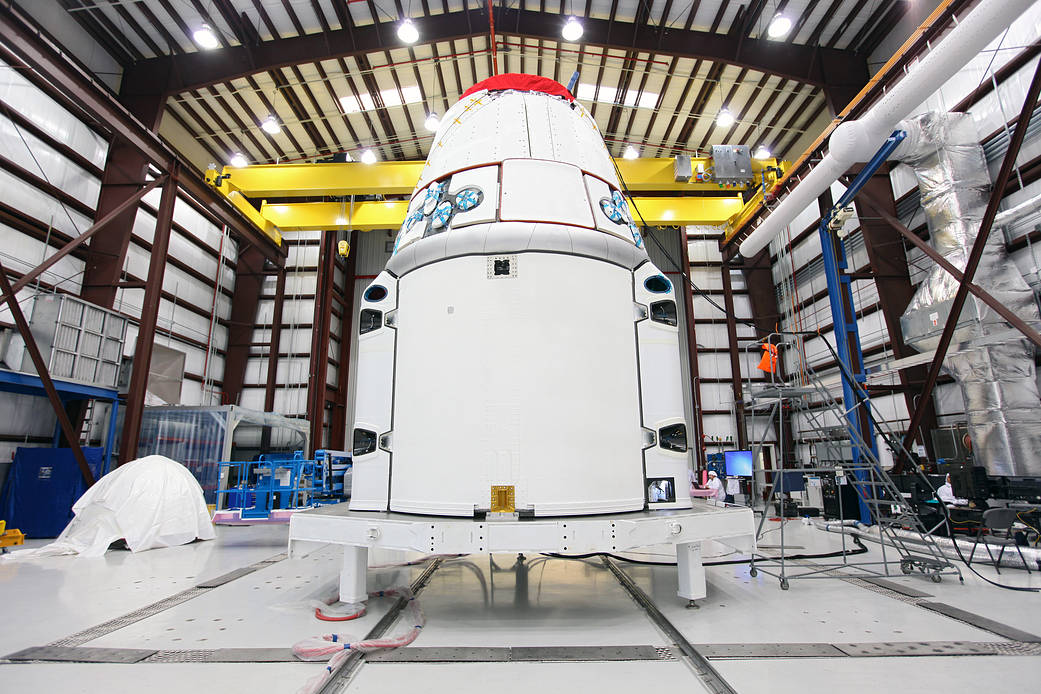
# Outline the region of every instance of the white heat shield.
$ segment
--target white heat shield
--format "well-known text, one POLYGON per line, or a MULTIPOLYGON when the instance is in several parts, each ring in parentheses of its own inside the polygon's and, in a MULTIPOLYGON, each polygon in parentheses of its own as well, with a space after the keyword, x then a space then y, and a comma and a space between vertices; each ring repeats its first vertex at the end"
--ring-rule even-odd
MULTIPOLYGON (((993 475, 1041 475, 1041 461, 1035 453, 1041 449, 1041 404, 1036 381, 1032 345, 1025 339, 994 339, 1011 327, 985 304, 971 295, 963 308, 945 366, 961 387, 975 458, 993 475)), ((893 157, 911 165, 918 180, 931 246, 956 267, 964 270, 990 197, 991 183, 986 161, 972 119, 968 114, 930 112, 899 124, 909 135, 893 157)), ((936 348, 958 289, 958 280, 935 264, 916 292, 900 321, 906 343, 924 351, 936 348)), ((1041 320, 1031 290, 1006 252, 1001 234, 990 234, 974 281, 1025 320, 1038 324, 1041 320)))

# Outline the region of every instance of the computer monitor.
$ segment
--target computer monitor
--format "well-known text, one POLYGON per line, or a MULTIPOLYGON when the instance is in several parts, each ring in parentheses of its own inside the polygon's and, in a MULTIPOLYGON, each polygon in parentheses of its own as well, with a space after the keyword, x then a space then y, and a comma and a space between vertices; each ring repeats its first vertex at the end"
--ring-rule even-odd
POLYGON ((724 451, 724 459, 727 477, 752 477, 753 464, 752 451, 749 450, 724 451))
POLYGON ((647 495, 649 503, 667 503, 676 501, 676 496, 675 481, 673 477, 647 479, 647 495))
POLYGON ((779 475, 775 473, 773 480, 775 488, 787 493, 797 492, 801 492, 805 491, 805 479, 803 473, 799 471, 784 471, 779 475))

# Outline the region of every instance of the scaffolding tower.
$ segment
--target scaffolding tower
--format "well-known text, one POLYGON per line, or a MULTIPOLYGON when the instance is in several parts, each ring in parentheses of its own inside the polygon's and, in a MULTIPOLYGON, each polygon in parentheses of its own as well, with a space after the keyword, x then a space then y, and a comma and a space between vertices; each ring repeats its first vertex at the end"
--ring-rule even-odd
MULTIPOLYGON (((757 540, 762 536, 771 505, 775 505, 780 516, 778 557, 755 552, 750 559, 750 575, 756 576, 759 571, 778 578, 782 589, 788 590, 790 580, 805 578, 848 578, 859 573, 874 576, 891 576, 890 567, 898 564, 903 575, 918 572, 939 583, 945 573, 961 577, 960 569, 948 560, 919 517, 913 504, 904 497, 882 466, 873 443, 864 439, 846 408, 834 396, 803 355, 798 384, 782 381, 773 373, 767 383, 755 388, 750 381, 745 402, 754 457, 760 456, 772 424, 776 427, 779 453, 772 480, 765 480, 762 496, 765 502, 757 529, 757 540), (833 562, 807 562, 792 555, 785 536, 785 474, 791 473, 834 475, 841 519, 834 527, 842 537, 841 559, 833 562), (800 419, 800 435, 805 440, 825 443, 832 452, 812 457, 809 465, 785 459, 784 444, 785 412, 790 422, 800 419), (867 530, 860 524, 852 526, 843 521, 841 484, 851 485, 873 529, 867 530), (862 540, 877 542, 881 548, 881 561, 850 562, 849 546, 863 547, 862 540)), ((874 411, 862 385, 849 378, 861 396, 857 404, 897 452, 901 440, 874 411)), ((802 336, 775 333, 751 345, 752 350, 768 344, 783 350, 802 350, 802 336)), ((840 379, 849 376, 840 370, 840 379)), ((753 483, 753 499, 758 496, 753 483)))

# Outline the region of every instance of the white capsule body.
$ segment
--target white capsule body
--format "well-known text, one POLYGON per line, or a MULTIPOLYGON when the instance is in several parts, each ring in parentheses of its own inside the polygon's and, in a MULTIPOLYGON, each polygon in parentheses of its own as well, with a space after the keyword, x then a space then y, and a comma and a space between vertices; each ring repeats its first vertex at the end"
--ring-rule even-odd
POLYGON ((367 288, 361 302, 352 509, 470 517, 500 507, 542 517, 690 507, 678 333, 674 287, 649 260, 621 193, 615 169, 595 124, 581 105, 543 92, 480 91, 463 99, 444 116, 387 269, 367 288))

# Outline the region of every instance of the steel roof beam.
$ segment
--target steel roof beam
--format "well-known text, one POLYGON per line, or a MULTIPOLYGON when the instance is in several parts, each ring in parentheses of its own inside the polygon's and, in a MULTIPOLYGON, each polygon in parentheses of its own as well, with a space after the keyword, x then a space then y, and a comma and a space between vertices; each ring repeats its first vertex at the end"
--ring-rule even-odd
MULTIPOLYGON (((845 50, 738 37, 721 33, 652 26, 585 18, 582 44, 608 49, 633 50, 730 64, 819 86, 851 82, 864 73, 866 57, 845 50)), ((266 41, 250 46, 231 46, 217 50, 139 60, 124 72, 124 90, 131 92, 154 92, 159 84, 165 93, 178 93, 264 71, 331 58, 361 56, 399 45, 394 22, 381 22, 371 25, 266 41)), ((486 8, 426 16, 422 21, 422 40, 425 44, 486 36, 487 22, 486 8)), ((501 34, 560 41, 560 17, 530 10, 500 8, 503 17, 501 34)))

